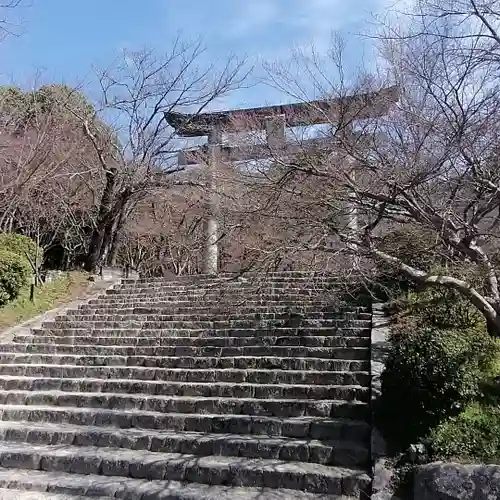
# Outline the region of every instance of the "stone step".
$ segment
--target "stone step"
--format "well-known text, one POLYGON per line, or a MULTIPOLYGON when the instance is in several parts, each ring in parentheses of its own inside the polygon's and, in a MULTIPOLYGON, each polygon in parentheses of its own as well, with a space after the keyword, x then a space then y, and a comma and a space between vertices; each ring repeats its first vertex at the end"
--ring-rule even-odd
POLYGON ((116 287, 106 290, 106 294, 111 295, 116 294, 139 293, 145 293, 153 291, 162 291, 165 293, 181 294, 211 293, 227 293, 233 291, 243 293, 274 293, 278 294, 291 292, 292 293, 306 295, 317 293, 325 293, 334 294, 341 290, 335 283, 319 283, 297 282, 284 282, 269 283, 237 283, 235 282, 223 284, 201 284, 179 285, 171 285, 163 283, 150 283, 139 286, 116 287))
POLYGON ((56 321, 64 321, 66 320, 84 322, 109 321, 144 321, 161 322, 206 321, 213 322, 238 320, 236 321, 294 321, 298 324, 314 320, 329 321, 333 321, 337 324, 347 323, 360 320, 371 321, 371 315, 340 315, 329 312, 306 313, 308 315, 269 312, 263 313, 250 313, 246 314, 232 313, 223 313, 209 312, 202 314, 170 314, 132 313, 122 314, 118 312, 107 314, 99 312, 92 314, 84 314, 80 311, 77 311, 78 314, 70 314, 56 317, 56 321))
MULTIPOLYGON (((71 337, 79 336, 92 337, 114 337, 118 338, 129 337, 140 337, 161 338, 184 337, 206 338, 221 337, 247 337, 254 338, 261 337, 268 338, 286 336, 307 337, 311 336, 328 337, 358 337, 370 338, 371 328, 349 327, 314 327, 284 328, 280 327, 267 329, 259 328, 230 328, 213 330, 209 328, 201 329, 165 329, 157 328, 153 329, 141 328, 68 328, 60 324, 58 327, 32 329, 33 336, 71 337)), ((15 337, 22 338, 22 336, 15 337)))
POLYGON ((274 278, 233 279, 207 280, 202 280, 186 281, 150 279, 129 281, 123 281, 115 285, 116 288, 136 288, 154 286, 161 286, 181 288, 209 287, 252 286, 266 286, 295 284, 296 285, 316 286, 325 285, 339 285, 340 280, 332 278, 317 278, 315 279, 300 277, 293 278, 289 277, 272 277, 274 278))
POLYGON ((136 367, 116 367, 30 364, 18 365, 11 364, 9 365, 0 365, 0 376, 8 377, 61 378, 100 379, 119 379, 163 382, 167 381, 178 382, 221 382, 267 384, 361 385, 368 386, 371 374, 367 371, 314 371, 242 369, 196 369, 174 368, 169 369, 136 367))
POLYGON ((182 346, 203 347, 222 347, 275 346, 332 347, 370 347, 370 341, 369 337, 353 336, 289 336, 245 337, 204 337, 200 338, 188 336, 168 337, 157 337, 139 336, 121 337, 111 336, 105 337, 87 336, 65 336, 19 335, 14 337, 14 343, 7 344, 0 344, 0 352, 31 352, 35 353, 50 352, 60 352, 61 346, 94 346, 113 350, 109 352, 143 355, 147 353, 152 354, 151 350, 160 347, 182 346))
MULTIPOLYGON (((271 295, 253 294, 253 295, 233 293, 229 294, 212 294, 185 295, 181 294, 177 295, 162 295, 154 294, 142 294, 140 298, 116 295, 104 295, 88 300, 87 304, 91 306, 104 306, 125 305, 129 307, 158 306, 167 307, 176 306, 208 306, 213 305, 218 306, 222 305, 226 306, 231 305, 237 307, 247 304, 252 305, 258 305, 268 307, 284 306, 288 307, 307 306, 311 306, 316 305, 320 307, 332 307, 332 302, 331 298, 315 295, 271 295)), ((368 310, 359 312, 371 312, 368 310)))
POLYGON ((359 420, 367 419, 369 408, 367 404, 361 401, 288 399, 269 399, 216 397, 184 396, 153 396, 137 394, 99 393, 84 392, 7 390, 9 391, 0 391, 0 404, 102 408, 113 409, 129 409, 167 413, 222 414, 231 414, 263 416, 288 417, 314 416, 334 418, 351 418, 359 420))
POLYGON ((3 367, 14 366, 25 364, 38 365, 42 364, 51 365, 63 365, 109 367, 114 371, 121 368, 133 370, 143 368, 151 371, 152 376, 155 376, 154 369, 182 368, 195 369, 255 369, 309 371, 365 371, 369 370, 370 362, 365 360, 307 358, 251 357, 207 357, 203 358, 187 357, 156 358, 152 357, 125 357, 109 357, 100 356, 92 357, 81 357, 66 355, 14 355, 18 358, 7 364, 0 364, 0 372, 3 373, 3 367))
POLYGON ((157 381, 114 379, 110 380, 86 378, 64 378, 44 377, 0 376, 0 390, 45 391, 60 391, 65 392, 144 395, 186 397, 204 397, 213 398, 218 397, 233 398, 266 399, 270 398, 281 399, 290 399, 368 401, 369 393, 368 386, 350 385, 317 385, 295 384, 263 384, 220 382, 191 382, 157 381))
POLYGON ((263 300, 267 303, 280 302, 284 300, 292 300, 298 303, 305 299, 316 301, 327 301, 333 302, 335 297, 335 291, 294 289, 252 290, 203 290, 189 291, 157 289, 150 289, 141 291, 132 291, 108 290, 107 293, 101 295, 95 298, 101 300, 112 300, 112 299, 141 301, 147 299, 153 299, 157 302, 170 301, 191 299, 194 302, 210 300, 219 300, 223 303, 229 301, 230 303, 244 299, 251 301, 263 300))
POLYGON ((229 290, 234 289, 256 290, 261 289, 285 289, 289 288, 302 289, 341 289, 338 282, 333 280, 295 280, 281 279, 283 280, 255 281, 238 281, 214 282, 184 283, 186 284, 167 282, 156 282, 152 281, 143 283, 125 284, 115 285, 112 289, 121 291, 138 290, 147 290, 157 288, 176 290, 190 291, 202 289, 208 290, 215 289, 229 290))
POLYGON ((370 425, 365 421, 357 419, 313 417, 293 417, 289 418, 249 415, 161 413, 152 411, 139 411, 123 409, 56 407, 36 405, 0 405, 1 420, 5 422, 45 423, 105 427, 115 427, 121 429, 132 429, 171 430, 179 432, 200 432, 216 434, 237 434, 274 436, 328 440, 366 442, 370 435, 370 425))
POLYGON ((192 314, 217 311, 218 309, 227 310, 240 313, 250 313, 254 314, 270 312, 279 313, 285 313, 289 311, 302 313, 315 312, 326 312, 334 314, 338 317, 358 315, 365 319, 370 319, 372 314, 368 311, 361 311, 354 309, 343 309, 326 304, 296 304, 293 306, 281 304, 274 305, 262 304, 251 304, 244 302, 235 305, 231 304, 226 305, 215 302, 212 304, 198 304, 187 301, 186 302, 173 304, 165 303, 132 306, 130 305, 125 305, 117 307, 116 304, 111 307, 104 304, 85 304, 81 305, 76 309, 71 309, 66 312, 71 315, 94 312, 98 312, 101 314, 111 314, 118 312, 121 314, 170 314, 173 312, 180 314, 192 314))
POLYGON ((241 457, 201 456, 171 453, 163 453, 113 448, 37 445, 18 443, 1 443, 0 448, 0 465, 5 468, 15 468, 81 474, 92 474, 106 476, 132 477, 136 479, 186 481, 195 483, 274 488, 283 488, 322 494, 359 496, 369 488, 370 479, 364 470, 330 467, 318 464, 267 459, 246 459, 241 457))
POLYGON ((85 475, 17 469, 0 469, 0 486, 5 488, 30 489, 34 494, 49 495, 49 496, 32 497, 25 500, 51 498, 59 500, 56 495, 61 492, 93 498, 97 500, 106 500, 110 498, 119 498, 125 500, 360 500, 351 497, 326 494, 325 495, 302 492, 297 490, 224 486, 170 481, 146 480, 121 477, 114 477, 95 475, 85 475))
POLYGON ((345 320, 294 318, 290 320, 243 320, 195 321, 190 320, 178 321, 162 321, 157 319, 149 321, 148 320, 100 321, 72 321, 68 316, 68 318, 42 323, 42 327, 47 329, 60 328, 71 328, 80 329, 84 328, 105 329, 137 328, 148 329, 224 329, 233 328, 237 329, 254 328, 269 328, 288 327, 301 328, 306 327, 341 328, 345 327, 368 328, 372 325, 370 320, 345 320))
POLYGON ((292 271, 294 272, 287 271, 285 272, 272 272, 264 274, 246 274, 242 275, 234 274, 221 274, 215 277, 207 274, 178 276, 172 279, 163 277, 141 278, 123 278, 120 283, 121 286, 127 286, 137 284, 163 283, 172 284, 181 284, 191 283, 195 284, 204 283, 224 283, 241 282, 241 283, 252 282, 287 281, 285 282, 301 281, 305 280, 315 282, 341 282, 347 285, 347 280, 344 279, 340 280, 338 276, 330 273, 318 272, 312 273, 308 271, 300 272, 292 271))
MULTIPOLYGON (((207 349, 205 356, 201 356, 199 350, 197 355, 188 355, 187 349, 182 356, 180 349, 175 356, 129 356, 107 355, 40 354, 0 353, 0 365, 11 364, 50 364, 88 366, 137 366, 165 368, 185 367, 190 368, 238 368, 247 367, 275 369, 317 369, 314 367, 330 367, 335 366, 332 362, 337 360, 354 361, 369 361, 369 350, 365 348, 277 348, 269 348, 267 357, 264 352, 260 355, 246 355, 236 356, 227 350, 236 348, 217 348, 220 352, 207 349), (269 351, 273 351, 276 356, 271 356, 269 351)), ((253 348, 240 348, 249 350, 253 348)))
POLYGON ((272 437, 261 435, 215 434, 196 432, 185 432, 162 430, 122 429, 103 427, 62 424, 15 422, 0 422, 0 442, 13 442, 40 445, 54 445, 108 447, 133 450, 141 450, 166 453, 177 453, 206 456, 229 456, 234 457, 274 459, 305 462, 344 467, 363 467, 369 465, 369 453, 367 447, 355 442, 329 440, 327 441, 281 437, 272 437))
POLYGON ((285 310, 281 311, 267 309, 263 312, 242 312, 229 307, 227 311, 219 311, 214 308, 207 308, 203 310, 190 310, 176 311, 165 309, 155 311, 149 308, 107 308, 96 308, 92 310, 82 309, 66 311, 65 316, 74 321, 100 320, 98 321, 135 319, 146 320, 180 321, 185 320, 207 320, 211 321, 218 320, 237 319, 241 320, 252 319, 258 319, 267 320, 271 319, 282 320, 287 320, 293 317, 302 317, 306 319, 323 319, 344 321, 363 320, 371 321, 372 317, 370 313, 340 313, 327 311, 303 312, 302 310, 291 313, 285 310))
POLYGON ((234 288, 245 289, 276 288, 307 288, 311 289, 320 288, 329 288, 342 289, 338 280, 324 279, 325 280, 317 279, 313 280, 309 279, 284 279, 260 280, 232 280, 208 282, 206 281, 191 283, 184 283, 164 281, 152 281, 116 284, 112 289, 119 290, 134 290, 158 288, 181 290, 185 291, 203 289, 230 289, 234 288))
MULTIPOLYGON (((90 497, 80 495, 74 496, 75 495, 58 494, 36 491, 24 491, 13 489, 0 488, 0 500, 85 500, 90 497)), ((112 500, 112 497, 106 497, 101 496, 97 497, 92 497, 96 500, 112 500)))
POLYGON ((25 354, 13 352, 0 352, 0 364, 16 362, 21 359, 20 363, 25 363, 28 355, 37 358, 47 356, 56 356, 68 354, 74 356, 98 358, 105 356, 109 360, 103 363, 93 360, 89 360, 89 364, 115 364, 120 365, 137 364, 135 358, 153 358, 143 361, 150 366, 156 366, 158 362, 161 363, 161 358, 180 357, 258 357, 262 356, 289 357, 336 359, 365 360, 369 359, 369 349, 365 347, 327 347, 259 345, 255 346, 231 347, 205 346, 163 346, 151 348, 142 348, 146 351, 153 349, 151 353, 141 353, 127 352, 126 347, 114 353, 107 348, 92 346, 73 346, 60 346, 61 353, 39 354, 25 354), (101 350, 100 354, 95 350, 101 350))
MULTIPOLYGON (((216 276, 207 273, 177 275, 174 277, 161 277, 147 278, 141 277, 123 278, 121 283, 147 282, 151 281, 173 282, 171 281, 183 282, 188 281, 197 282, 203 280, 213 281, 220 280, 249 280, 258 279, 285 278, 289 279, 298 278, 305 279, 303 278, 330 279, 339 279, 338 274, 328 271, 323 270, 319 271, 307 269, 308 270, 267 270, 251 271, 243 273, 233 272, 226 272, 217 274, 216 276)), ((347 282, 346 278, 342 277, 343 281, 347 282)))

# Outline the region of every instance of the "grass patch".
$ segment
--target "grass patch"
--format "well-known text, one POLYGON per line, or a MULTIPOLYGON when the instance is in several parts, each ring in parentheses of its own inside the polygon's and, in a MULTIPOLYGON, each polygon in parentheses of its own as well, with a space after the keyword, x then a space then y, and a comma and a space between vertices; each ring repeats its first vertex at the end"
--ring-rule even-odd
POLYGON ((54 281, 35 290, 35 302, 33 303, 29 300, 30 292, 29 287, 23 289, 17 299, 0 308, 0 331, 1 331, 33 318, 43 313, 83 296, 88 288, 87 274, 80 272, 70 272, 62 277, 54 281))

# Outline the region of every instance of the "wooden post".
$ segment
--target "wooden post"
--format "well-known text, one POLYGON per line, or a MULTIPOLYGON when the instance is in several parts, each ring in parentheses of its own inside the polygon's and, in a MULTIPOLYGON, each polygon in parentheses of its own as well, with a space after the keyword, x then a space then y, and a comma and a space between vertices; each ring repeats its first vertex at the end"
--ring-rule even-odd
POLYGON ((36 275, 35 273, 32 277, 30 285, 30 301, 31 303, 35 303, 35 291, 36 279, 36 275))
POLYGON ((207 191, 206 196, 204 229, 205 243, 203 261, 203 273, 215 276, 218 272, 219 259, 218 242, 218 201, 216 176, 217 174, 217 166, 220 156, 222 137, 222 133, 219 126, 214 125, 208 139, 208 148, 209 154, 208 163, 206 167, 206 185, 207 191))

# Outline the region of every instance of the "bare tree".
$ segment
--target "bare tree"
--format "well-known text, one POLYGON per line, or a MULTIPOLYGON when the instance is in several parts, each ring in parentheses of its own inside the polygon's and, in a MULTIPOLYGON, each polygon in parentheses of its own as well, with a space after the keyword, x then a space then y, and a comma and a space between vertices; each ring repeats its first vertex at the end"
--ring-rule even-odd
POLYGON ((203 246, 202 224, 203 220, 202 205, 200 201, 201 193, 187 186, 181 186, 144 199, 137 208, 132 217, 128 218, 122 231, 121 242, 118 255, 120 263, 138 271, 145 276, 195 274, 199 271, 203 246))
POLYGON ((87 165, 94 163, 97 159, 94 149, 90 147, 73 113, 92 113, 92 107, 81 93, 68 87, 57 85, 49 85, 27 92, 11 87, 0 88, 1 129, 0 140, 0 192, 2 196, 0 206, 0 230, 9 232, 17 231, 36 238, 45 250, 62 245, 66 265, 74 265, 75 251, 84 252, 87 245, 88 227, 92 218, 93 204, 90 186, 93 179, 87 165))
MULTIPOLYGON (((308 102, 308 96, 321 94, 327 101, 340 100, 346 105, 327 108, 328 128, 313 130, 332 143, 331 152, 303 150, 302 154, 275 154, 272 162, 281 167, 273 172, 264 163, 262 169, 270 200, 265 209, 273 217, 280 216, 289 227, 302 227, 302 237, 293 244, 293 252, 319 252, 357 256, 352 265, 358 273, 365 273, 371 262, 385 262, 422 286, 438 286, 453 289, 469 300, 485 317, 492 332, 500 335, 500 300, 497 260, 500 213, 499 135, 500 109, 497 51, 494 26, 481 18, 487 8, 489 17, 496 15, 491 2, 483 2, 480 7, 472 1, 443 3, 421 2, 406 32, 396 28, 384 32, 382 47, 384 77, 348 79, 339 45, 334 45, 326 63, 316 53, 295 55, 295 67, 274 66, 269 68, 272 83, 298 100, 308 102), (430 243, 425 250, 434 256, 434 263, 444 263, 446 268, 422 267, 384 246, 384 235, 395 228, 415 232, 415 240, 425 233, 430 243), (399 89, 398 102, 387 103, 388 113, 366 118, 349 95, 396 83, 399 89), (469 5, 472 10, 452 12, 444 8, 460 5, 469 5), (466 278, 459 272, 460 264, 470 266, 474 270, 466 278), (286 198, 286 211, 279 207, 286 198), (352 211, 357 223, 352 225, 352 211)), ((286 244, 279 251, 286 252, 286 244)))
POLYGON ((185 167, 176 164, 174 157, 180 146, 165 118, 165 114, 180 109, 186 109, 193 113, 199 113, 217 99, 241 85, 244 78, 243 62, 231 58, 222 69, 203 63, 203 49, 200 43, 183 43, 177 38, 167 54, 159 56, 152 51, 124 53, 122 60, 100 74, 100 81, 102 93, 102 108, 100 116, 105 116, 114 124, 112 128, 102 126, 97 114, 93 117, 79 116, 87 138, 97 153, 98 165, 89 165, 96 173, 96 188, 100 202, 86 266, 90 270, 94 270, 99 263, 112 260, 113 240, 125 220, 124 215, 128 209, 156 191, 184 184, 193 184, 192 180, 184 178, 181 174, 185 167))
POLYGON ((19 32, 19 22, 13 20, 15 10, 23 6, 24 0, 6 0, 0 4, 0 40, 2 40, 9 36, 13 35, 17 35, 19 32))

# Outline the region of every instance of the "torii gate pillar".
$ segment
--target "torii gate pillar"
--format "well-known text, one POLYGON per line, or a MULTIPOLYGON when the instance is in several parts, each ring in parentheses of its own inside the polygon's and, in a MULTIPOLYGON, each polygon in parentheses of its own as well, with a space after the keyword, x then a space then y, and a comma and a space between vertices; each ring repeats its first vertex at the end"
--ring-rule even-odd
POLYGON ((218 221, 219 203, 217 189, 217 166, 220 159, 220 155, 222 139, 222 132, 219 126, 214 125, 209 134, 208 139, 208 147, 209 151, 207 168, 206 169, 206 194, 204 227, 203 274, 217 275, 219 266, 219 247, 218 221))

